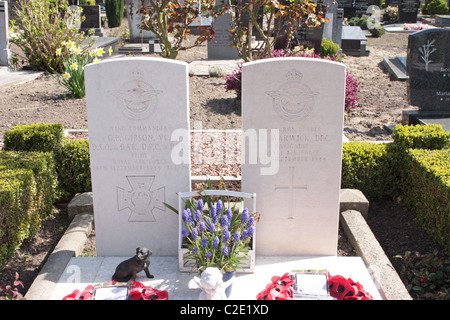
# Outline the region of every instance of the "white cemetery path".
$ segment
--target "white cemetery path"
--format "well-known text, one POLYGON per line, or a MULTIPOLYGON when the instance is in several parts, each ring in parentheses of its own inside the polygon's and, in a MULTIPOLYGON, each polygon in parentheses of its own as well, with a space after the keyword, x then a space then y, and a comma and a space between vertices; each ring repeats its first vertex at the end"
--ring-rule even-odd
MULTIPOLYGON (((171 103, 176 110, 188 110, 187 106, 186 84, 188 66, 183 62, 161 63, 161 59, 143 58, 135 58, 103 62, 91 68, 87 67, 88 107, 88 117, 90 124, 95 124, 97 130, 90 131, 90 143, 97 146, 105 142, 109 144, 108 152, 94 153, 91 165, 96 168, 93 172, 93 188, 96 232, 104 253, 96 257, 74 257, 69 259, 58 280, 52 279, 51 266, 44 268, 30 290, 28 299, 60 299, 76 290, 82 290, 88 285, 110 281, 116 267, 120 262, 133 256, 136 247, 149 239, 151 244, 147 246, 156 253, 151 258, 150 271, 156 278, 147 280, 144 273, 139 273, 136 280, 155 289, 168 291, 169 299, 197 300, 201 290, 193 283, 193 275, 188 272, 180 272, 178 268, 178 258, 174 252, 178 227, 176 220, 166 212, 156 217, 157 222, 142 221, 132 222, 126 214, 119 209, 127 209, 126 202, 122 207, 113 199, 121 195, 119 186, 124 186, 127 179, 141 174, 132 167, 122 171, 116 167, 114 172, 109 172, 106 167, 114 167, 114 159, 124 160, 124 153, 114 153, 114 143, 121 140, 129 131, 125 128, 135 121, 141 121, 134 117, 143 105, 135 105, 135 109, 131 108, 131 114, 125 115, 107 108, 113 105, 123 109, 117 99, 108 91, 123 89, 126 80, 133 82, 133 87, 127 88, 134 92, 151 90, 159 92, 157 101, 149 98, 153 107, 171 108, 171 103), (108 74, 103 84, 94 82, 99 71, 108 74), (162 68, 166 70, 173 68, 173 72, 153 72, 162 68), (156 241, 161 241, 170 246, 152 245, 156 241), (162 219, 169 219, 169 223, 160 228, 162 219), (161 78, 162 73, 166 77, 176 77, 170 80, 161 78), (101 194, 97 199, 104 199, 96 203, 96 193, 101 194), (168 90, 169 85, 181 90, 168 90), (148 66, 153 66, 148 72, 144 72, 148 66), (139 73, 138 79, 132 73, 139 73), (122 122, 117 124, 117 117, 122 122)), ((331 275, 341 275, 359 282, 376 300, 384 298, 373 278, 380 278, 382 272, 375 267, 370 271, 361 257, 338 257, 329 247, 337 244, 337 228, 336 233, 323 237, 325 242, 329 242, 325 253, 319 249, 315 254, 302 254, 298 252, 284 253, 258 254, 258 246, 254 272, 236 274, 230 299, 251 300, 269 283, 272 276, 280 276, 295 269, 327 269, 331 275)), ((278 190, 273 192, 289 191, 291 195, 295 192, 309 192, 314 189, 314 182, 295 182, 294 165, 287 164, 287 175, 275 184, 278 190)), ((190 182, 189 171, 181 170, 188 175, 178 174, 164 181, 167 202, 176 203, 167 200, 178 192, 188 191, 190 182)), ((297 225, 301 220, 293 214, 292 195, 288 203, 287 216, 282 216, 283 223, 290 224, 294 221, 297 225)), ((152 180, 139 184, 151 193, 160 188, 161 182, 155 182, 155 173, 152 180)), ((172 116, 169 121, 188 128, 188 114, 182 111, 177 122, 172 116)), ((336 225, 339 215, 338 203, 334 203, 335 207, 332 211, 331 225, 336 225)), ((271 238, 272 234, 265 235, 261 225, 257 225, 257 239, 271 238)), ((157 117, 156 123, 161 126, 167 125, 167 120, 157 117)), ((346 69, 334 63, 325 65, 338 68, 342 72, 346 69)), ((286 238, 280 243, 294 243, 298 240, 286 238)), ((286 236, 277 229, 276 237, 286 236)), ((307 62, 300 58, 296 63, 301 64, 307 62)), ((153 116, 158 113, 149 113, 147 120, 153 116)), ((83 213, 76 216, 83 220, 83 213)), ((266 99, 271 107, 272 100, 266 99)), ((305 77, 311 75, 306 70, 305 77)), ((337 139, 342 145, 342 137, 337 139)), ((342 126, 339 122, 334 128, 342 126)), ((174 169, 170 165, 166 169, 174 169)), ((154 157, 150 152, 147 156, 154 157)), ((132 188, 133 182, 127 187, 132 188)), ((281 67, 281 72, 287 71, 281 67)), ((87 236, 83 230, 83 237, 87 236)))

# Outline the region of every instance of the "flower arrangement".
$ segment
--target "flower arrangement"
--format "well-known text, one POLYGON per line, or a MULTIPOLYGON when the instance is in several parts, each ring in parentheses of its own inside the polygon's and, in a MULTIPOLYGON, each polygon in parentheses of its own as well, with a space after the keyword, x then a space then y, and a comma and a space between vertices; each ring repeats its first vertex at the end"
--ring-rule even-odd
POLYGON ((420 23, 416 24, 410 23, 411 24, 406 23, 404 24, 403 25, 403 30, 408 30, 412 31, 421 30, 429 29, 430 26, 426 24, 420 23))
POLYGON ((258 213, 250 213, 247 208, 240 210, 241 204, 237 202, 225 201, 223 196, 215 203, 213 197, 207 196, 204 200, 201 196, 196 202, 193 198, 186 201, 186 208, 182 213, 183 229, 182 227, 183 246, 189 250, 186 256, 185 265, 193 262, 193 266, 192 270, 202 271, 208 267, 215 267, 219 269, 223 272, 232 272, 242 267, 245 262, 245 255, 251 247, 251 242, 255 233, 255 225, 259 217, 258 213), (227 207, 223 203, 227 202, 227 207))
MULTIPOLYGON (((83 49, 74 42, 72 41, 62 41, 62 47, 56 49, 56 56, 63 56, 63 73, 60 75, 55 77, 57 80, 59 85, 68 89, 73 98, 83 98, 85 95, 85 90, 84 67, 90 63, 99 62, 105 53, 103 48, 83 49)), ((108 51, 110 56, 112 53, 112 47, 110 47, 108 51)))

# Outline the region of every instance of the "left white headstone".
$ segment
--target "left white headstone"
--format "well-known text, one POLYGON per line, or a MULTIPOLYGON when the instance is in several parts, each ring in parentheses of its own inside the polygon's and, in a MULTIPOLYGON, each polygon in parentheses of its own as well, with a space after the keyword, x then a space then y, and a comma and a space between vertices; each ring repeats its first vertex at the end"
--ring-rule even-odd
POLYGON ((178 191, 190 190, 189 110, 188 93, 188 65, 182 62, 156 58, 122 58, 88 65, 85 70, 87 107, 93 195, 97 250, 98 256, 127 256, 134 253, 137 247, 147 247, 156 255, 177 255, 178 216, 164 206, 163 201, 176 207, 178 191))

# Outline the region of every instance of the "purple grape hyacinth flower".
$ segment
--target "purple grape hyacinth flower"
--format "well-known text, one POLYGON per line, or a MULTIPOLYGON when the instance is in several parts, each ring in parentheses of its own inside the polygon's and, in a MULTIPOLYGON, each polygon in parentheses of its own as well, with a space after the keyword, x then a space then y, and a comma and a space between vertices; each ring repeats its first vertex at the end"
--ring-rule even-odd
POLYGON ((202 234, 205 230, 206 228, 205 222, 202 221, 199 225, 199 229, 202 234))
POLYGON ((184 229, 183 227, 182 232, 182 236, 184 237, 188 237, 188 232, 185 227, 184 229))
POLYGON ((198 232, 196 228, 195 227, 192 231, 191 236, 192 234, 192 239, 195 241, 196 240, 198 236, 198 232))
POLYGON ((222 255, 224 256, 228 255, 228 247, 226 246, 224 246, 222 250, 222 255))
POLYGON ((207 259, 210 259, 212 254, 210 253, 212 252, 208 251, 205 256, 207 259))
POLYGON ((197 203, 197 209, 201 211, 202 213, 204 206, 204 204, 202 199, 199 199, 197 203))
POLYGON ((208 241, 206 237, 203 237, 202 241, 201 242, 202 247, 205 248, 207 247, 208 243, 208 241))
POLYGON ((219 244, 219 238, 216 236, 213 240, 213 248, 214 250, 217 249, 217 248, 219 244))
POLYGON ((236 231, 235 235, 234 236, 234 240, 237 244, 238 241, 239 243, 240 237, 241 236, 239 231, 236 231))
POLYGON ((249 209, 245 208, 244 209, 241 216, 241 223, 245 224, 248 220, 249 219, 248 210, 249 209))
POLYGON ((229 221, 226 215, 224 215, 221 220, 221 225, 224 226, 228 226, 229 222, 229 221))
POLYGON ((222 201, 220 200, 218 200, 216 207, 216 213, 219 214, 222 212, 223 206, 222 201))

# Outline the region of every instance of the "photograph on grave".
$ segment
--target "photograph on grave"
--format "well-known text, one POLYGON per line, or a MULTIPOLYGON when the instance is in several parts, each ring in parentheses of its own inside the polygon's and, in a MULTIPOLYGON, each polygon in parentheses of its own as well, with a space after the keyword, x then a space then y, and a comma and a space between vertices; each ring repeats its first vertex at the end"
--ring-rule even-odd
POLYGON ((119 255, 126 256, 138 247, 145 247, 151 250, 154 255, 177 255, 178 216, 166 208, 163 203, 177 203, 177 192, 190 190, 188 75, 187 63, 158 58, 119 58, 88 65, 85 69, 87 110, 91 161, 92 184, 97 248, 98 255, 119 255))
POLYGON ((436 111, 450 111, 450 30, 437 28, 415 32, 408 37, 407 68, 409 78, 408 89, 408 94, 411 105, 419 106, 421 110, 436 111))
POLYGON ((339 198, 340 188, 345 86, 345 65, 336 62, 307 58, 274 58, 243 64, 242 79, 242 119, 243 127, 242 150, 242 191, 251 190, 258 196, 258 210, 261 214, 256 241, 256 253, 264 255, 336 255, 339 212, 339 198))

